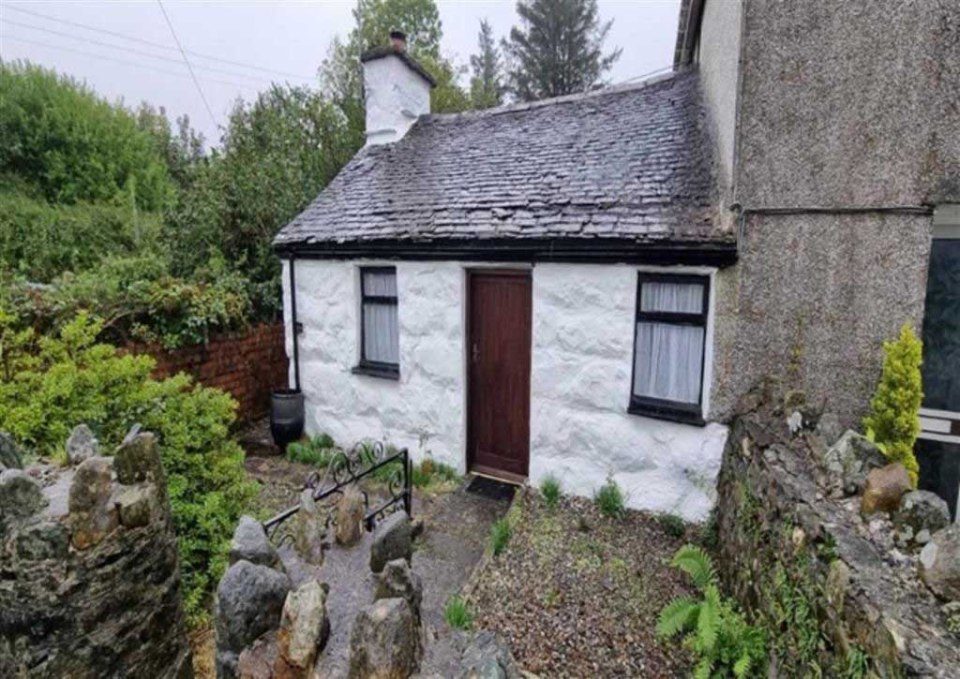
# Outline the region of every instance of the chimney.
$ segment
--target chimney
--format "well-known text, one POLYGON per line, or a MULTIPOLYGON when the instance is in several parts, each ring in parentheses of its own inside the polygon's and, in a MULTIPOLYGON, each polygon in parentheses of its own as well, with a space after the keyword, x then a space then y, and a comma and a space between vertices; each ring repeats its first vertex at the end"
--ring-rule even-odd
POLYGON ((389 46, 370 50, 362 55, 366 112, 366 145, 387 144, 401 140, 420 116, 430 113, 430 91, 436 83, 427 71, 406 52, 406 35, 400 31, 391 31, 389 46))

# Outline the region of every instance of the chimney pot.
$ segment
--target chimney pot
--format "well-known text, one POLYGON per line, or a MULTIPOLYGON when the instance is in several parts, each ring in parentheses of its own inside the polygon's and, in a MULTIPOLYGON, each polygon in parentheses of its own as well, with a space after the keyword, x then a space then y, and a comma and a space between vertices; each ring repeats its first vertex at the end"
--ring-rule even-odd
POLYGON ((395 30, 390 32, 391 45, 396 52, 406 52, 406 35, 403 31, 395 30))

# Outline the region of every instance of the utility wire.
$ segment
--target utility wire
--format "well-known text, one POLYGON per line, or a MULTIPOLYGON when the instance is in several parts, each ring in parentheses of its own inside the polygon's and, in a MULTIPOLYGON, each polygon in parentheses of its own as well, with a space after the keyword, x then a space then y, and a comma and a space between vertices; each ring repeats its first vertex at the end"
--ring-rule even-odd
MULTIPOLYGON (((119 32, 109 30, 74 21, 64 19, 20 7, 5 4, 4 9, 34 16, 58 23, 95 32, 161 49, 177 51, 175 47, 119 32)), ((225 59, 189 50, 183 51, 197 58, 213 61, 281 76, 313 82, 314 77, 271 69, 247 63, 225 59)))
MULTIPOLYGON (((145 69, 182 78, 190 79, 188 74, 157 67, 151 64, 136 63, 132 61, 63 46, 9 35, 5 35, 2 39, 58 50, 120 64, 139 69, 145 69)), ((243 89, 253 92, 259 92, 253 85, 216 79, 204 76, 204 82, 220 84, 243 89)))
POLYGON ((182 46, 171 21, 162 3, 162 0, 156 0, 159 6, 171 33, 180 51, 192 79, 196 87, 202 101, 210 117, 215 128, 219 125, 205 96, 188 58, 182 46))
MULTIPOLYGON (((58 36, 77 41, 126 52, 180 65, 183 65, 183 60, 160 55, 158 55, 128 47, 109 43, 68 33, 3 18, 0 22, 14 26, 58 36)), ((239 72, 202 65, 195 65, 194 68, 236 77, 246 78, 262 83, 272 84, 273 81, 258 76, 254 76, 239 72)))

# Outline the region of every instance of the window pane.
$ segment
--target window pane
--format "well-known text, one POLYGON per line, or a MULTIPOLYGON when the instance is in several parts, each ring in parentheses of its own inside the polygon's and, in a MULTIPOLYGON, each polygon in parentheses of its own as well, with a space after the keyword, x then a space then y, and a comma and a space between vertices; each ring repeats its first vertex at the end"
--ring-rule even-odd
POLYGON ((704 327, 642 322, 637 324, 635 378, 634 395, 693 404, 699 403, 704 335, 704 327))
POLYGON ((399 365, 399 344, 397 306, 393 304, 368 303, 364 303, 363 312, 364 336, 364 358, 368 361, 374 361, 399 365))
POLYGON ((641 286, 641 311, 650 311, 691 313, 700 314, 703 310, 703 298, 704 288, 703 284, 690 283, 648 282, 644 281, 641 286))
POLYGON ((929 408, 960 412, 960 239, 934 239, 932 243, 922 335, 923 341, 923 377, 924 405, 929 408))
POLYGON ((365 271, 363 274, 363 291, 366 296, 397 296, 396 279, 396 275, 395 271, 383 272, 371 272, 365 271))

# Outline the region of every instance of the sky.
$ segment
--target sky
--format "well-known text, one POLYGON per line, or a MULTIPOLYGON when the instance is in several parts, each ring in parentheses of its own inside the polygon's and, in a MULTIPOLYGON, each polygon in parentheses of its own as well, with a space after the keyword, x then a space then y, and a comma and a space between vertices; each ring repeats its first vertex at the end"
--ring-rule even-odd
MULTIPOLYGON (((316 86, 316 73, 335 34, 345 36, 351 28, 353 0, 161 0, 71 0, 0 0, 0 57, 5 60, 26 59, 81 79, 103 96, 135 107, 142 100, 164 108, 172 120, 184 113, 209 142, 216 143, 232 105, 239 96, 249 101, 273 80, 316 86), (193 81, 177 42, 186 54, 200 87, 193 81)), ((680 0, 598 0, 601 19, 614 21, 605 46, 607 51, 620 46, 624 52, 607 78, 615 84, 671 66, 680 0)), ((437 0, 443 29, 441 52, 461 65, 469 64, 469 56, 476 51, 480 19, 489 19, 497 38, 505 35, 518 20, 512 0, 437 0)))

